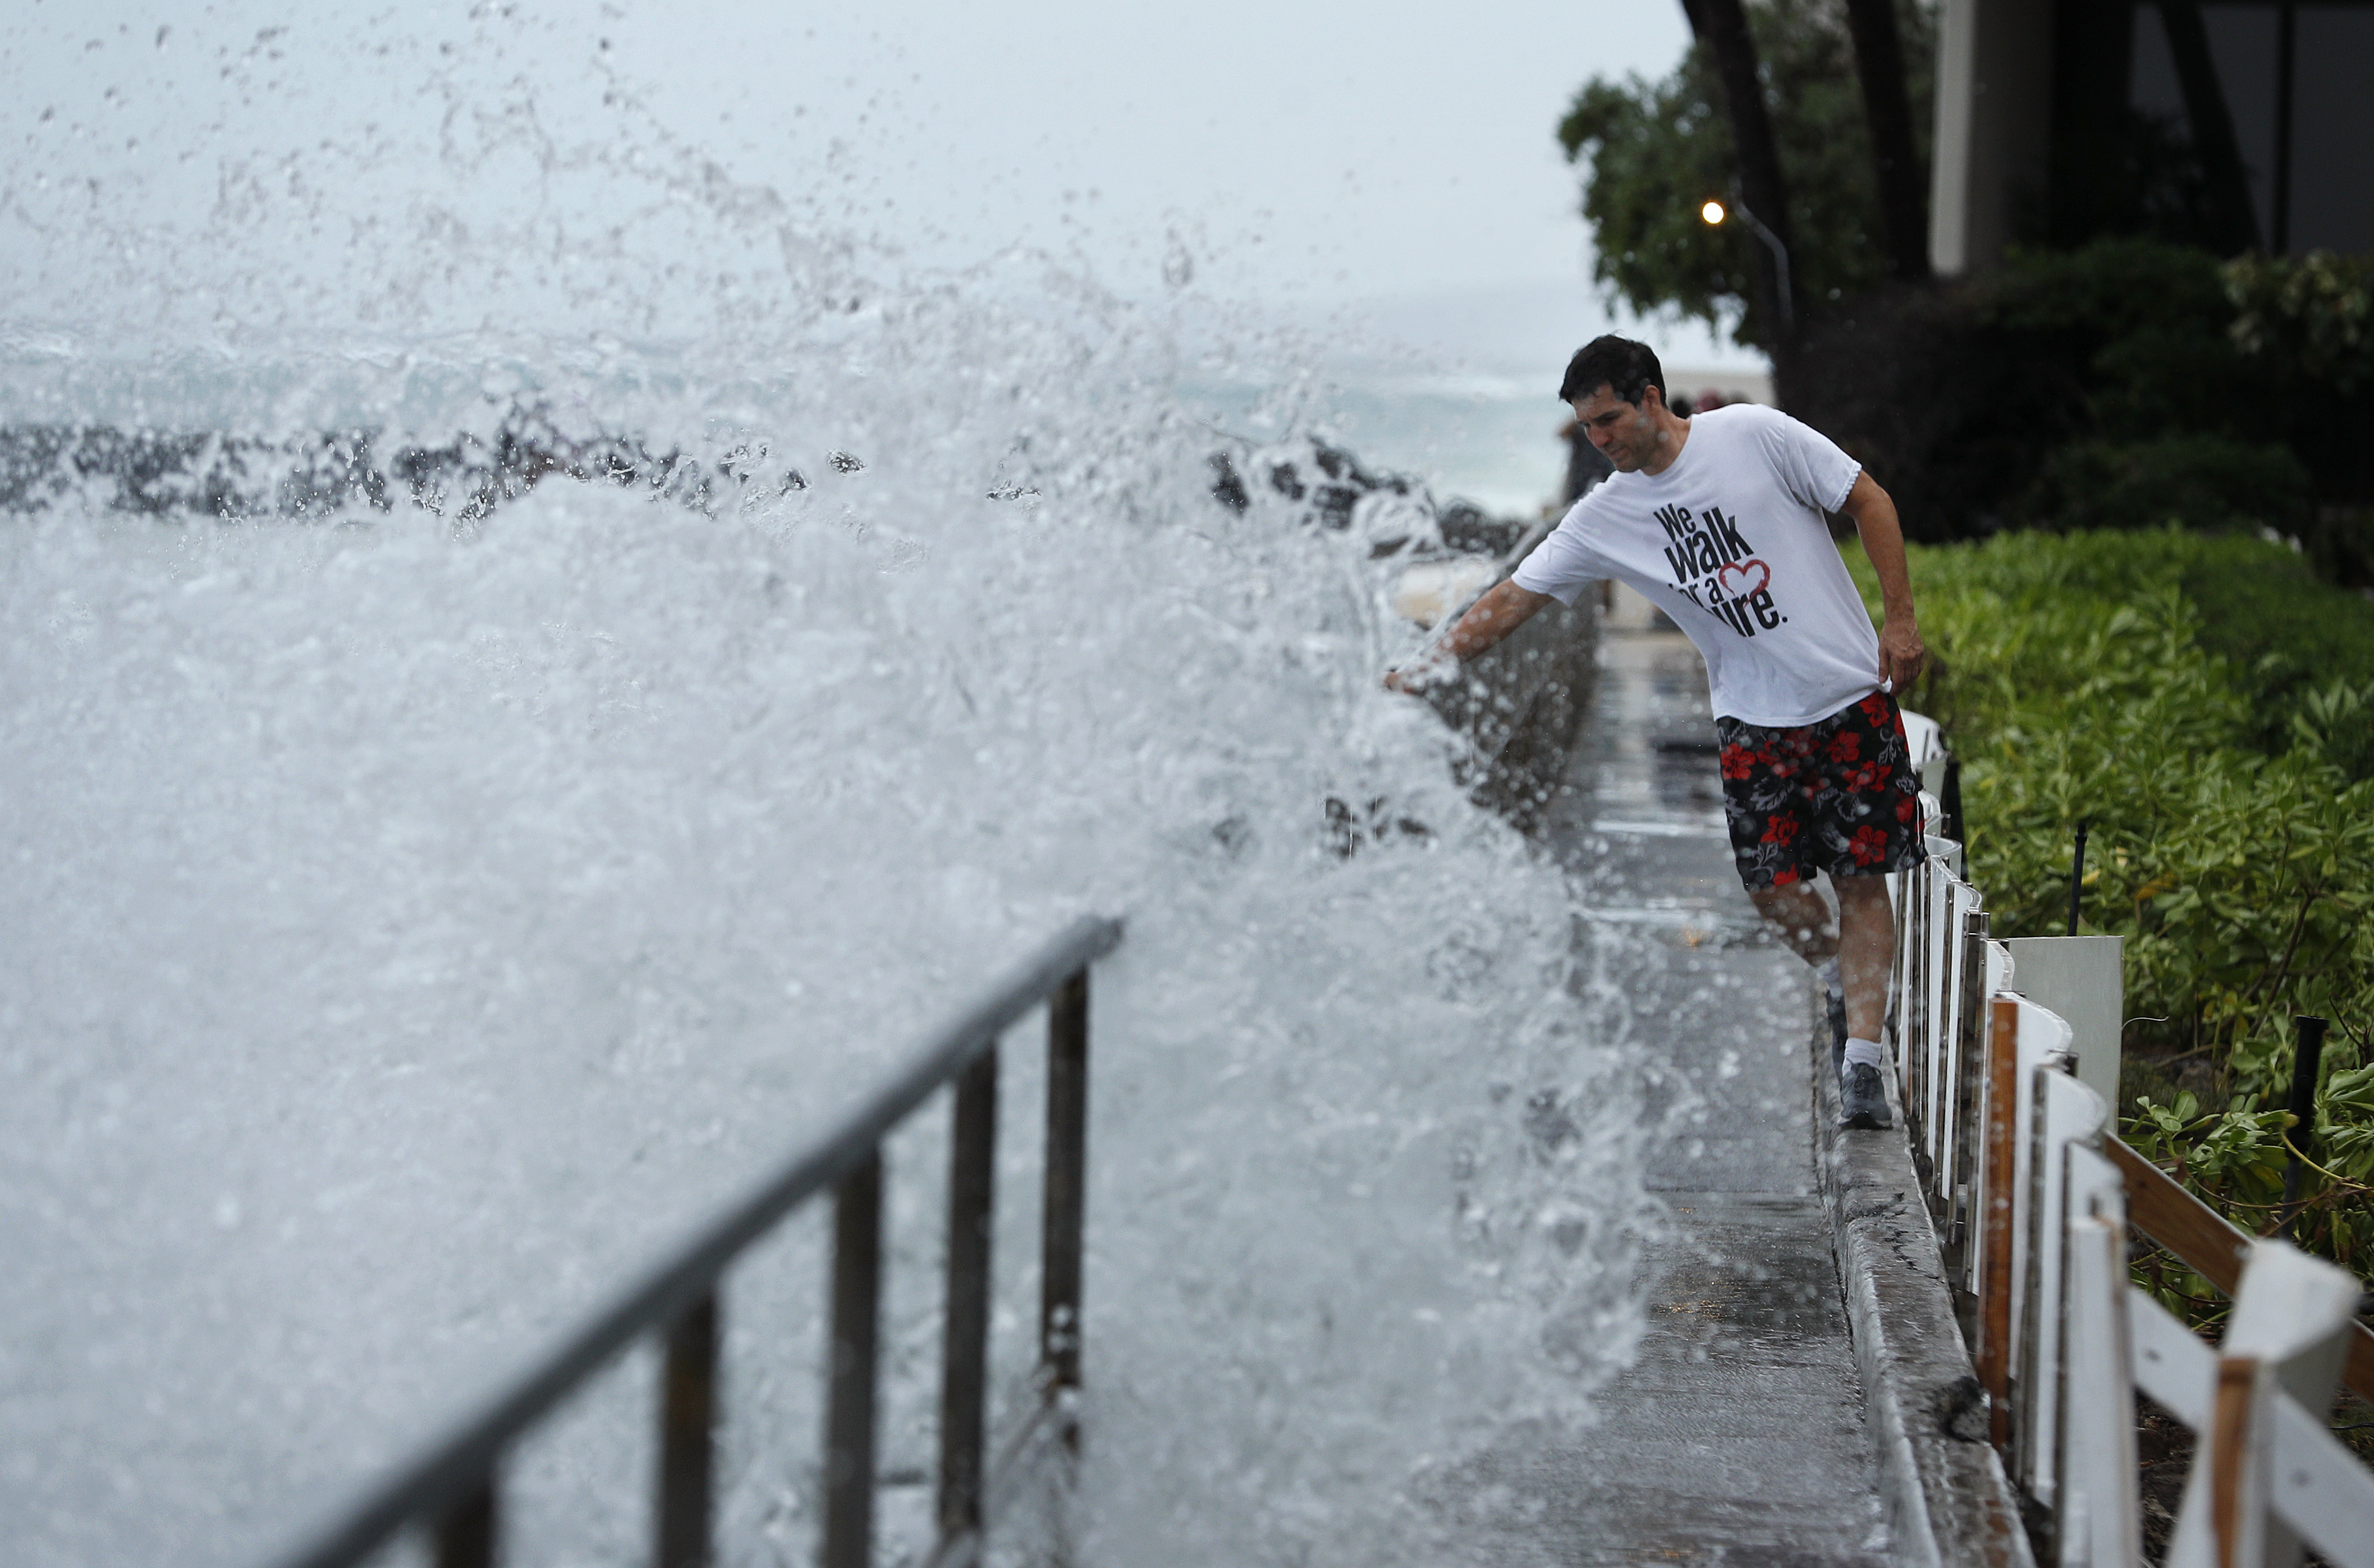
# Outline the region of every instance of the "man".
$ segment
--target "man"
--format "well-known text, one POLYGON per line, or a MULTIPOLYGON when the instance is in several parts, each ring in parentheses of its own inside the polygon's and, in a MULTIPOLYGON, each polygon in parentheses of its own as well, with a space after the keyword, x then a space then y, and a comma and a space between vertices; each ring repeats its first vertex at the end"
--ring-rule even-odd
POLYGON ((1586 584, 1615 577, 1639 590, 1688 633, 1707 663, 1733 857, 1751 899, 1797 954, 1822 972, 1831 997, 1846 1126, 1876 1129, 1889 1125, 1878 1066, 1893 924, 1885 875, 1915 865, 1920 853, 1917 789, 1894 693, 1916 678, 1924 664, 1897 511, 1886 492, 1832 442, 1779 411, 1743 402, 1684 419, 1668 406, 1660 362, 1647 346, 1608 335, 1574 355, 1558 395, 1616 472, 1580 501, 1508 579, 1480 597, 1421 663, 1386 677, 1389 688, 1413 691, 1491 646, 1555 598, 1571 605, 1586 584), (1851 518, 1883 588, 1884 626, 1877 634, 1826 527, 1826 512, 1851 518), (1809 878, 1828 874, 1838 902, 1837 925, 1809 878))

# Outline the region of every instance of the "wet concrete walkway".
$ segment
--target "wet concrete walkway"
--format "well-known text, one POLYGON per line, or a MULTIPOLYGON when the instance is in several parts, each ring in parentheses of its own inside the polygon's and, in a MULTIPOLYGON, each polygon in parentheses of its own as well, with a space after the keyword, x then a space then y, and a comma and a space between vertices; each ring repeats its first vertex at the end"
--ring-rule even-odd
POLYGON ((1816 1179, 1811 1043, 1816 988, 1809 970, 1763 933, 1730 865, 1701 661, 1680 632, 1649 627, 1646 602, 1627 594, 1603 631, 1593 707, 1545 834, 1572 869, 1587 963, 1609 1002, 1599 1027, 1659 1053, 1650 1107, 1663 1121, 1643 1180, 1666 1210, 1663 1230, 1646 1246, 1639 1282, 1651 1320, 1636 1362, 1599 1396, 1602 1422, 1587 1432, 1512 1442, 1480 1463, 1472 1479, 1509 1500, 1483 1526, 1477 1561, 1495 1562, 1872 1565, 1888 1561, 1863 1399, 1816 1179))

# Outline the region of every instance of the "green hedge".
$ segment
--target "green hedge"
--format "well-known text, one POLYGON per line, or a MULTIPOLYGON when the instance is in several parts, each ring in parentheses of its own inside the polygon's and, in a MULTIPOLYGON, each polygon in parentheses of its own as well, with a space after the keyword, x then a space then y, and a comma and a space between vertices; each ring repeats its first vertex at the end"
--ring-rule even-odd
MULTIPOLYGON (((1910 704, 1940 719, 1961 759, 1970 877, 1985 893, 1998 937, 2064 932, 2071 851, 2077 822, 2090 825, 2080 930, 2125 937, 2129 1058, 2121 1110, 2127 1138, 2170 1166, 2247 1230, 2267 1229, 2281 1194, 2294 1013, 2319 1013, 2333 1021, 2317 1119, 2322 1162, 2333 1174, 2299 1226, 2301 1243, 2365 1274, 2374 1255, 2374 604, 2316 582, 2292 549, 2253 537, 2162 531, 2002 535, 1983 542, 1912 548, 1920 620, 1936 663, 1910 704)), ((1864 562, 1850 553, 1876 617, 1877 593, 1864 562)), ((2169 1295, 2205 1294, 2199 1282, 2160 1279, 2169 1295)))

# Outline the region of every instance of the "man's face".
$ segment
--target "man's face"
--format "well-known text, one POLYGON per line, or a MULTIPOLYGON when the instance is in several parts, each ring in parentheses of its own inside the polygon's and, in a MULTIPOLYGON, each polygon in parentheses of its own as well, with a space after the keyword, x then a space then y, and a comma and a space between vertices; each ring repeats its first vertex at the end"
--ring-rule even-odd
POLYGON ((1578 422, 1594 445, 1619 472, 1634 472, 1656 459, 1662 430, 1651 410, 1662 407, 1662 399, 1653 386, 1644 389, 1641 406, 1616 399, 1610 384, 1603 383, 1594 393, 1571 404, 1578 422))

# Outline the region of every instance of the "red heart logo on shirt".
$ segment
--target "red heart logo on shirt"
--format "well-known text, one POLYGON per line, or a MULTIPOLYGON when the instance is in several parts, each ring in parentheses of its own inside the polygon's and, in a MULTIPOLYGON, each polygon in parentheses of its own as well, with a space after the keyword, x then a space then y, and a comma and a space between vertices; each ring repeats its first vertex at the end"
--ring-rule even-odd
POLYGON ((1728 597, 1745 597, 1762 590, 1769 585, 1770 575, 1769 566, 1759 559, 1751 559, 1720 567, 1716 574, 1719 586, 1728 597))

